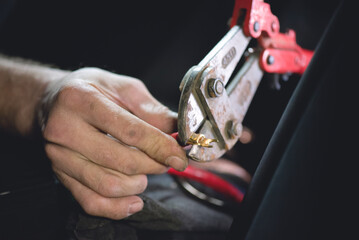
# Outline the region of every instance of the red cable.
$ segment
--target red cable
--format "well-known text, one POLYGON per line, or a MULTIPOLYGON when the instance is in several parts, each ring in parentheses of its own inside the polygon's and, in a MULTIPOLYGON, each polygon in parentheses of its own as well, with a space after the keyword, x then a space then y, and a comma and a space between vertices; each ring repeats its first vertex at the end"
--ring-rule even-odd
MULTIPOLYGON (((190 179, 198 182, 213 189, 214 190, 225 195, 234 199, 235 201, 240 202, 243 200, 244 194, 230 183, 216 175, 203 169, 199 168, 189 165, 185 170, 181 172, 171 168, 167 171, 170 175, 174 175, 190 179)), ((170 134, 170 135, 178 141, 178 132, 170 134)))
POLYGON ((169 174, 178 176, 193 180, 211 188, 216 191, 234 199, 235 201, 240 202, 243 200, 244 194, 230 183, 216 175, 203 169, 197 168, 193 166, 189 165, 183 172, 178 171, 172 168, 171 167, 168 171, 169 174))

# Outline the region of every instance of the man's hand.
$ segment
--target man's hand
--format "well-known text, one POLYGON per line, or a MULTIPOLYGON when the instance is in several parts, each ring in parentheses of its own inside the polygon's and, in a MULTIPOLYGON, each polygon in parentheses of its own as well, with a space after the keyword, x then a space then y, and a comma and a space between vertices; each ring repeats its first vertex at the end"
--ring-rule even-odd
POLYGON ((86 212, 92 215, 108 217, 114 219, 121 219, 141 210, 144 202, 136 195, 144 191, 147 185, 147 179, 146 174, 156 174, 166 172, 168 166, 180 170, 184 170, 188 163, 185 153, 173 138, 165 133, 170 133, 175 129, 176 115, 158 102, 152 97, 142 82, 136 79, 107 72, 103 70, 91 68, 85 68, 72 73, 58 81, 53 81, 47 86, 46 93, 41 105, 40 118, 44 137, 46 141, 45 150, 52 163, 53 169, 60 180, 70 191, 86 212))

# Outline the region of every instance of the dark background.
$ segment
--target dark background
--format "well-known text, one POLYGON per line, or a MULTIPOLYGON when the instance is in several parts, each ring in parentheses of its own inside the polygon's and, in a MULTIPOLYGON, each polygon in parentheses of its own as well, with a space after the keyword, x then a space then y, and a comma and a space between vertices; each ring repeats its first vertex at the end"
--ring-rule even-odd
MULTIPOLYGON (((228 21, 232 13, 234 0, 160 1, 71 1, 26 0, 10 1, 0 0, 9 3, 0 10, 0 52, 7 55, 21 57, 34 60, 64 69, 73 70, 83 67, 97 67, 118 73, 136 77, 144 81, 152 94, 163 103, 176 111, 180 94, 178 87, 183 76, 190 67, 197 64, 228 31, 228 21)), ((244 125, 252 129, 255 135, 254 141, 248 145, 237 144, 231 156, 233 161, 237 162, 253 173, 288 101, 300 78, 296 75, 291 76, 288 82, 283 82, 280 92, 270 89, 269 84, 271 76, 265 75, 244 121, 244 125)), ((0 132, 0 192, 9 189, 21 189, 48 182, 51 177, 49 165, 44 156, 41 144, 27 140, 21 140, 4 132, 0 132)), ((269 2, 273 13, 279 18, 282 33, 287 28, 295 29, 298 43, 304 48, 315 49, 339 1, 314 1, 274 0, 269 2)))

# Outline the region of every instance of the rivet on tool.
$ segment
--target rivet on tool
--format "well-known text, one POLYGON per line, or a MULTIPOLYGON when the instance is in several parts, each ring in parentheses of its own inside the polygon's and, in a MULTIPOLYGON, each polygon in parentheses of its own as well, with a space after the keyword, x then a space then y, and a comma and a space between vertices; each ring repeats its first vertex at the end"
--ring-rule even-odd
POLYGON ((268 55, 267 60, 268 65, 272 65, 273 64, 275 60, 273 56, 272 55, 268 55))
POLYGON ((227 129, 227 133, 229 138, 232 139, 233 139, 240 136, 242 133, 242 124, 232 121, 228 121, 226 125, 227 129))
POLYGON ((222 81, 220 79, 216 78, 217 79, 210 79, 208 83, 208 94, 213 98, 218 97, 222 95, 224 91, 224 85, 222 81))
POLYGON ((187 142, 187 144, 194 145, 198 145, 203 147, 212 148, 213 146, 209 144, 213 142, 218 142, 218 140, 217 139, 213 139, 207 138, 202 134, 193 133, 190 137, 187 142))
POLYGON ((255 21, 257 22, 254 22, 253 26, 253 30, 256 32, 258 32, 260 28, 260 26, 259 22, 255 21))

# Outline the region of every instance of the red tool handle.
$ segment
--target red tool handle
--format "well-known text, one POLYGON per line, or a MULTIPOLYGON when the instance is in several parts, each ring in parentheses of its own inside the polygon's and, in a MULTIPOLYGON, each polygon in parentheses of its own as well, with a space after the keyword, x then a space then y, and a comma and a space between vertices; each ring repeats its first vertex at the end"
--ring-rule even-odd
POLYGON ((260 45, 263 49, 260 60, 260 65, 263 71, 271 73, 277 73, 281 74, 290 72, 293 73, 303 74, 309 63, 313 55, 313 51, 302 49, 296 42, 296 35, 294 31, 290 30, 286 33, 279 33, 280 25, 277 17, 273 15, 270 9, 270 5, 260 0, 236 0, 230 25, 232 27, 238 24, 242 24, 245 35, 255 38, 257 38, 260 45), (237 23, 239 19, 243 19, 241 23, 237 23))
POLYGON ((232 27, 238 24, 238 20, 242 18, 244 13, 245 15, 243 26, 243 30, 246 35, 254 38, 258 38, 262 33, 262 31, 266 33, 270 37, 278 33, 280 28, 278 18, 274 15, 272 13, 270 9, 270 5, 262 0, 236 0, 235 3, 231 20, 230 27, 232 27))
POLYGON ((285 33, 279 33, 272 37, 262 36, 258 39, 259 44, 263 47, 260 58, 260 65, 263 70, 270 73, 279 73, 281 74, 290 72, 293 73, 303 74, 309 63, 314 53, 313 51, 307 50, 300 47, 296 42, 296 35, 294 30, 289 30, 285 33))
POLYGON ((303 74, 307 67, 314 53, 315 52, 303 49, 299 49, 295 51, 291 50, 276 49, 272 48, 269 48, 262 51, 260 56, 260 60, 259 62, 262 69, 267 72, 272 73, 277 73, 282 74, 290 72, 293 73, 303 74))

